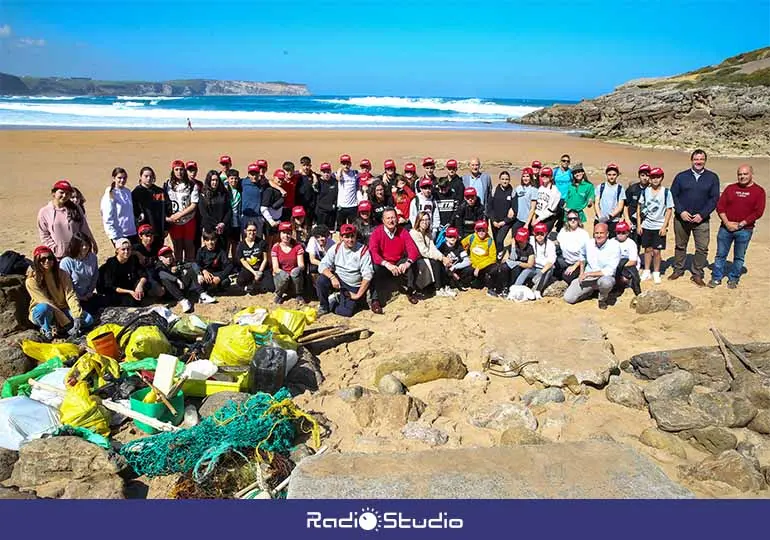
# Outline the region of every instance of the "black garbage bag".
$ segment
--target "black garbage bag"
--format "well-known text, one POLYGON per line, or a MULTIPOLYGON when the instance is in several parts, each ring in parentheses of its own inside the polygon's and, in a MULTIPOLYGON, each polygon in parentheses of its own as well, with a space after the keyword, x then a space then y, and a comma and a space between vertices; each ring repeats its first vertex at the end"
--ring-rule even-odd
POLYGON ((279 390, 284 384, 286 372, 287 354, 285 350, 277 347, 268 347, 267 346, 259 349, 253 358, 250 364, 248 377, 250 393, 264 392, 273 394, 279 390))

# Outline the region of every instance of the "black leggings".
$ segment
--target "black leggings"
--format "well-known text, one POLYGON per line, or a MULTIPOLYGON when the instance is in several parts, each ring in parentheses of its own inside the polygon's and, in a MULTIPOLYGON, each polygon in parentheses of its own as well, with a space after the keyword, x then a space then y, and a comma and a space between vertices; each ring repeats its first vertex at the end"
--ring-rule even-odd
POLYGON ((630 287, 636 296, 642 293, 640 284, 641 280, 638 270, 636 266, 625 266, 628 262, 628 258, 622 258, 619 263, 615 273, 616 283, 623 283, 620 278, 625 278, 628 282, 630 287))
POLYGON ((498 259, 502 259, 504 252, 504 241, 508 233, 511 229, 514 223, 504 223, 499 229, 492 225, 492 231, 496 247, 498 259))

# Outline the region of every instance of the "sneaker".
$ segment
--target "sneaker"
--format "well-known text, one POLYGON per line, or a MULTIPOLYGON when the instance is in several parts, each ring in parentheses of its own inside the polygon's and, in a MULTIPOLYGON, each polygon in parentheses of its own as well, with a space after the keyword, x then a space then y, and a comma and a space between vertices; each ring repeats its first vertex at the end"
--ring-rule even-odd
POLYGON ((284 298, 280 295, 276 294, 274 298, 274 303, 279 305, 284 303, 284 298))
POLYGON ((447 295, 451 297, 456 297, 458 293, 459 292, 455 289, 453 289, 448 286, 445 287, 445 288, 447 292, 447 295))
POLYGON ((407 294, 408 301, 413 305, 418 303, 419 299, 416 293, 412 292, 407 294))
POLYGON ((187 299, 182 299, 179 303, 183 313, 188 313, 192 311, 192 306, 191 302, 187 299))
POLYGON ((535 290, 534 292, 535 300, 539 300, 543 298, 542 295, 542 294, 539 290, 535 290))
POLYGON ((53 338, 54 337, 53 333, 50 329, 46 329, 40 328, 39 332, 42 339, 43 340, 47 342, 50 342, 53 338))
POLYGON ((334 311, 334 310, 339 303, 340 298, 340 294, 339 292, 335 292, 335 293, 330 294, 328 298, 329 306, 330 311, 334 311))
POLYGON ((217 302, 217 299, 211 296, 207 293, 206 292, 202 292, 199 297, 199 303, 206 304, 212 304, 217 302))
POLYGON ((317 310, 317 316, 320 317, 322 316, 330 313, 330 310, 327 308, 323 306, 320 306, 317 310))
MULTIPOLYGON (((649 270, 644 270, 642 274, 641 275, 641 281, 646 281, 650 279, 651 279, 651 274, 649 270)), ((659 279, 659 274, 658 277, 659 279)))
POLYGON ((598 299, 598 306, 600 310, 605 310, 608 308, 608 304, 607 300, 598 299))
POLYGON ((655 284, 659 284, 662 283, 661 276, 659 272, 653 272, 652 277, 653 275, 653 280, 655 284))
POLYGON ((729 289, 737 289, 738 285, 738 281, 732 281, 728 280, 727 287, 729 289))
POLYGON ((708 283, 708 287, 711 288, 715 288, 721 285, 721 281, 715 280, 716 279, 711 279, 708 283))
POLYGON ((496 291, 492 289, 488 289, 487 292, 487 296, 494 297, 499 297, 499 295, 496 291))
POLYGON ((381 304, 378 300, 373 300, 370 307, 371 311, 376 314, 382 314, 383 310, 381 304))

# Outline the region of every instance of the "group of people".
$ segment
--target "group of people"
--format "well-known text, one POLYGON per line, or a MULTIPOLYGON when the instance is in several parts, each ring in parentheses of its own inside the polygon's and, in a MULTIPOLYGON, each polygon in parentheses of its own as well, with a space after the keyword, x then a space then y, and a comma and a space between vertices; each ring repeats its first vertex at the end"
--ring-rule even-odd
POLYGON ((720 194, 719 176, 705 168, 706 153, 697 149, 691 156, 691 168, 676 175, 669 189, 662 168, 640 165, 635 183, 624 187, 618 164, 607 164, 602 181, 592 184, 583 166, 565 154, 553 169, 535 160, 521 171, 520 182, 514 186, 509 171, 501 171, 496 187, 477 157, 469 161, 469 172, 461 177, 456 159, 445 161, 446 175, 436 176, 436 160, 424 157, 420 175, 415 163, 406 163, 400 173, 394 160, 384 160, 382 174, 375 174, 370 161, 363 158, 355 169, 350 155, 341 154, 336 170, 326 161, 315 170, 309 156, 301 157, 299 171, 290 160, 270 174, 265 159, 248 164, 244 178, 227 155, 199 181, 197 162, 175 160, 161 187, 151 166, 141 168, 137 185, 129 190, 127 170, 117 166, 99 204, 103 227, 116 252, 98 267, 98 249, 87 219, 82 195, 65 179, 53 184, 51 201, 37 214, 41 245, 35 249, 27 283, 32 300, 30 318, 48 338, 64 328, 75 334, 94 322, 91 314, 104 305, 136 306, 147 298, 177 302, 185 313, 191 311, 193 302, 214 303, 216 293, 234 287, 246 294, 273 292, 278 305, 292 297, 305 304, 315 290, 321 311, 350 316, 360 308, 382 313, 387 290, 401 289, 412 304, 434 291, 437 296, 453 296, 469 287, 486 288, 490 296, 506 295, 514 287, 528 287, 540 294, 556 278, 569 283, 563 298, 571 304, 598 292, 600 308, 606 308, 611 294, 628 286, 639 295, 642 281, 661 282, 661 256, 670 226, 675 230, 675 264, 669 280, 683 276, 688 240, 695 237, 692 281, 704 287, 711 214, 716 210, 721 222, 716 257, 709 286, 718 286, 724 277, 726 255, 734 242, 734 262, 727 276, 729 288, 736 288, 754 224, 764 213, 765 191, 753 181, 753 170, 745 164, 738 169, 738 181, 720 194), (593 209, 592 236, 584 227, 593 209))

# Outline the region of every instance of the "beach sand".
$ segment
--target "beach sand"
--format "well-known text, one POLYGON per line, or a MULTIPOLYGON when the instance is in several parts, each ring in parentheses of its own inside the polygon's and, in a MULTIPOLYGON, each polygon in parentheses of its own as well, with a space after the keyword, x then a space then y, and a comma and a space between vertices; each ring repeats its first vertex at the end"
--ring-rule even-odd
MULTIPOLYGON (((570 153, 573 163, 582 162, 596 184, 606 163, 615 161, 622 170, 621 183, 627 186, 636 179, 636 167, 643 162, 664 168, 668 187, 676 173, 689 167, 689 154, 667 150, 642 149, 557 133, 537 132, 383 131, 155 131, 0 131, 0 160, 7 170, 0 188, 2 219, 0 247, 29 254, 37 242, 36 211, 48 201, 52 183, 66 177, 86 194, 88 219, 101 247, 103 260, 110 246, 102 228, 98 207, 113 167, 122 166, 130 172, 129 187, 135 186, 140 166, 152 165, 161 184, 173 159, 197 160, 203 177, 209 168, 217 168, 217 156, 228 153, 244 177, 247 163, 263 157, 269 161, 271 172, 287 159, 298 163, 302 154, 311 156, 316 167, 324 160, 336 164, 340 153, 351 154, 355 162, 364 157, 371 159, 378 174, 386 157, 396 159, 400 168, 409 160, 421 165, 421 158, 430 155, 440 163, 452 157, 464 164, 476 155, 495 179, 501 169, 511 170, 514 182, 518 182, 520 169, 535 158, 554 166, 562 153, 570 153)), ((335 396, 336 390, 354 383, 372 387, 373 366, 392 354, 442 346, 456 349, 466 360, 469 370, 481 370, 482 342, 472 336, 504 334, 515 340, 518 333, 527 331, 527 320, 554 321, 554 347, 570 347, 569 343, 559 343, 557 327, 584 316, 595 320, 605 331, 620 361, 643 351, 715 344, 708 328, 716 324, 733 342, 770 341, 768 298, 770 294, 770 216, 765 216, 757 227, 746 257, 747 272, 737 290, 698 288, 686 278, 656 286, 693 303, 694 309, 687 313, 664 312, 641 316, 628 307, 633 295, 628 290, 610 310, 599 311, 595 300, 569 307, 559 298, 521 305, 492 298, 472 290, 455 298, 433 298, 412 307, 403 296, 386 306, 384 317, 367 312, 357 316, 351 323, 374 330, 372 338, 331 349, 320 356, 327 380, 319 393, 298 398, 309 409, 323 412, 336 427, 327 444, 345 451, 425 449, 424 443, 404 440, 397 432, 380 433, 358 427, 347 405, 335 396)), ((580 406, 550 404, 540 420, 558 414, 565 424, 550 435, 553 440, 581 440, 601 431, 651 456, 673 479, 678 479, 678 467, 700 461, 705 455, 693 450, 685 461, 640 445, 637 436, 654 423, 646 412, 627 409, 606 401, 603 391, 592 389, 587 404, 580 406)), ((500 434, 468 425, 462 404, 458 410, 448 411, 435 422, 450 434, 450 445, 496 445, 500 434)), ((737 165, 746 162, 754 166, 756 182, 770 189, 770 159, 713 158, 706 165, 720 175, 723 186, 734 181, 737 165)), ((196 306, 196 313, 219 318, 249 304, 270 307, 268 295, 255 298, 230 297, 213 306, 196 306)), ((467 399, 507 400, 530 389, 522 379, 493 379, 485 394, 467 399)), ((701 496, 732 496, 737 494, 721 485, 687 484, 701 496)), ((426 400, 437 383, 429 383, 411 388, 413 394, 426 400)), ((713 216, 709 261, 713 263, 718 219, 713 216)), ((770 466, 770 442, 759 448, 760 462, 770 466)), ((673 256, 673 231, 669 231, 666 259, 673 256)), ((335 316, 328 316, 323 324, 343 322, 335 316)), ((739 441, 748 437, 745 430, 737 430, 739 441)))

